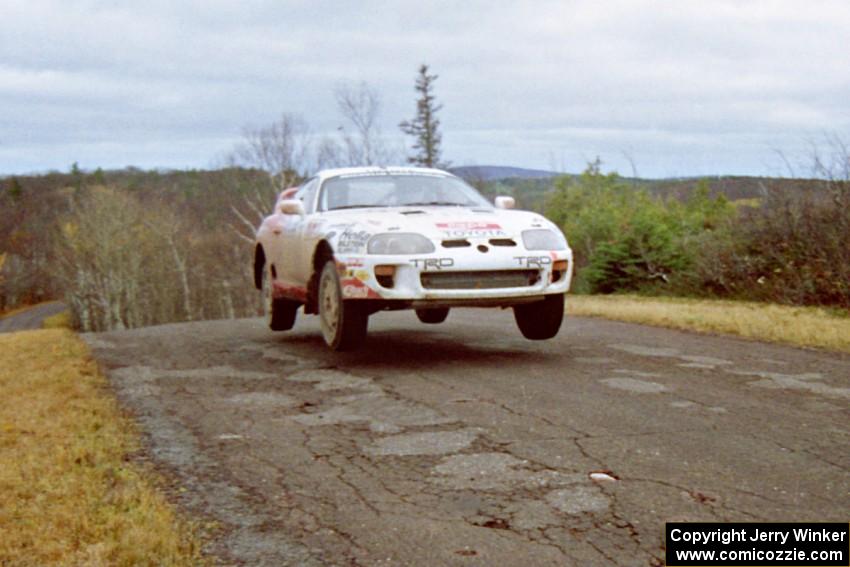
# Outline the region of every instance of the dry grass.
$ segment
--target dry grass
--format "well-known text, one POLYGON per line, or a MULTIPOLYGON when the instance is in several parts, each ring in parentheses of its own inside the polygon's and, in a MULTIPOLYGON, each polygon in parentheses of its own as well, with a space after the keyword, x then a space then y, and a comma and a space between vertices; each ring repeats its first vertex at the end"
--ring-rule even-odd
POLYGON ((573 315, 598 317, 686 330, 730 334, 758 340, 839 351, 850 352, 850 318, 823 309, 804 307, 794 307, 761 303, 677 298, 651 298, 627 295, 597 296, 572 295, 568 297, 568 312, 573 315))
POLYGON ((176 516, 160 493, 155 490, 148 475, 127 461, 127 454, 135 449, 136 436, 130 422, 122 416, 85 345, 69 330, 24 331, 0 336, 0 535, 0 565, 186 565, 201 562, 199 547, 190 525, 176 516))
POLYGON ((47 329, 58 329, 62 328, 69 329, 71 328, 71 319, 69 311, 63 311, 55 315, 45 318, 42 322, 42 328, 47 329))

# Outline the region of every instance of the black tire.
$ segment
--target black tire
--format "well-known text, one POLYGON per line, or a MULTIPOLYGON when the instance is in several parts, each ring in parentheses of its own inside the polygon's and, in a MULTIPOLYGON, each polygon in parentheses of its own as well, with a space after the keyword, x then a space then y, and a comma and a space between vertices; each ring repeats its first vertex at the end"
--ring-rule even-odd
POLYGON ((274 331, 285 331, 293 328, 296 318, 297 310, 300 304, 295 301, 283 298, 274 298, 272 292, 271 277, 268 267, 265 271, 263 284, 266 301, 266 317, 270 329, 274 331))
POLYGON ((449 313, 450 309, 446 307, 443 308, 416 309, 416 315, 421 322, 427 324, 438 324, 445 321, 449 313))
POLYGON ((530 340, 544 340, 552 338, 557 335, 563 321, 565 294, 547 295, 544 300, 532 303, 513 306, 516 322, 523 336, 530 340))
POLYGON ((325 263, 319 279, 318 296, 318 311, 323 336, 327 345, 337 351, 346 351, 356 349, 362 345, 366 338, 368 326, 368 313, 362 303, 357 300, 343 300, 342 295, 341 285, 335 262, 331 259, 325 263))

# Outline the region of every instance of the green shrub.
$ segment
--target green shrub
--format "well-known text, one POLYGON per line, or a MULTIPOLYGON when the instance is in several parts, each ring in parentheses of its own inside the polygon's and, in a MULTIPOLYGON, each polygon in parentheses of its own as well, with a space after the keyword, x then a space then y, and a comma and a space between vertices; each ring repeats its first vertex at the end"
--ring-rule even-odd
POLYGON ((555 189, 545 211, 549 217, 562 226, 575 252, 577 269, 576 290, 581 292, 606 293, 625 291, 656 292, 663 290, 683 290, 691 280, 690 271, 699 252, 698 244, 705 234, 725 225, 735 210, 723 197, 711 198, 706 183, 699 184, 690 197, 683 202, 673 199, 664 200, 623 181, 616 173, 602 174, 597 159, 577 178, 562 178, 556 181, 555 189))
POLYGON ((824 181, 819 190, 795 193, 770 190, 760 207, 743 209, 737 221, 729 226, 724 237, 706 243, 693 269, 693 285, 715 295, 789 304, 833 306, 850 309, 850 183, 839 181, 824 181))

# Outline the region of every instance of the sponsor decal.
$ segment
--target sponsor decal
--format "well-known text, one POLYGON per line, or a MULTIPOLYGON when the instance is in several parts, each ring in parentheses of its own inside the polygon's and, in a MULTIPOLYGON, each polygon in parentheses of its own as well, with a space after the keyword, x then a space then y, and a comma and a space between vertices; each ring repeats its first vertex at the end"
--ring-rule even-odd
POLYGON ((353 276, 357 279, 361 281, 365 281, 369 279, 370 275, 368 271, 362 270, 358 270, 354 271, 353 276))
POLYGON ((342 281, 342 295, 346 298, 362 299, 371 298, 380 298, 380 295, 370 288, 366 286, 363 282, 355 278, 347 278, 342 281))
POLYGON ((411 259, 410 261, 415 267, 420 268, 424 271, 433 270, 440 270, 454 266, 454 260, 451 258, 427 258, 425 259, 411 259))
MULTIPOLYGON (((354 223, 337 223, 335 224, 330 224, 326 227, 324 227, 326 231, 325 238, 329 240, 333 239, 340 231, 344 232, 345 231, 354 225, 354 223)), ((324 223, 324 221, 320 221, 320 222, 324 223)))
POLYGON ((553 260, 552 256, 517 256, 513 258, 517 261, 519 266, 522 266, 530 268, 541 268, 552 264, 553 260))
POLYGON ((442 234, 444 238, 454 239, 459 238, 484 238, 503 237, 508 235, 505 231, 496 229, 488 229, 486 230, 482 229, 480 230, 443 230, 442 234))
POLYGON ((498 223, 477 221, 462 221, 460 222, 446 222, 436 223, 436 227, 442 231, 444 237, 452 238, 475 237, 490 237, 505 236, 506 233, 498 223))
POLYGON ((500 225, 492 222, 470 221, 462 221, 458 222, 444 222, 436 223, 437 228, 444 230, 484 230, 501 229, 500 225))
POLYGON ((363 230, 346 229, 339 236, 337 243, 336 250, 341 253, 358 252, 362 252, 372 234, 370 232, 363 230))
POLYGON ((369 289, 364 287, 360 287, 352 285, 347 285, 343 287, 343 296, 351 298, 367 298, 369 294, 369 289))

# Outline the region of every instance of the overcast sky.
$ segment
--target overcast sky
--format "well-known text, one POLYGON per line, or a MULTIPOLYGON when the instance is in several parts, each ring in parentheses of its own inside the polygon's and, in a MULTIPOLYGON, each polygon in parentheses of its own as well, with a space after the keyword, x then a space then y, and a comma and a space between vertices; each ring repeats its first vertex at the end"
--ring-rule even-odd
POLYGON ((396 124, 414 114, 413 84, 418 65, 426 61, 437 75, 436 94, 443 107, 444 158, 456 165, 491 164, 578 171, 598 154, 605 168, 631 174, 630 160, 643 177, 713 174, 786 174, 778 149, 797 167, 804 162, 808 144, 833 133, 850 139, 850 3, 846 1, 598 1, 515 2, 483 1, 410 2, 163 0, 136 2, 49 0, 0 0, 0 175, 68 168, 75 160, 85 169, 127 167, 207 168, 217 166, 247 125, 262 126, 284 112, 301 113, 316 134, 335 131, 340 122, 332 91, 339 82, 367 81, 382 95, 382 130, 395 143, 402 139, 396 124))

